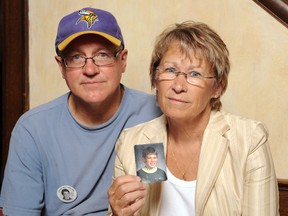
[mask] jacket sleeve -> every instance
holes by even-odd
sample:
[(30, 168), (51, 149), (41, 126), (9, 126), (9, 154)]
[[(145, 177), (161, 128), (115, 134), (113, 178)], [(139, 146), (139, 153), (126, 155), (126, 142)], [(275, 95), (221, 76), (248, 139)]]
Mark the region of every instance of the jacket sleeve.
[(268, 133), (264, 127), (260, 122), (251, 134), (250, 145), (249, 153), (246, 162), (245, 178), (244, 187), (244, 197), (242, 209), (243, 211), (243, 216), (274, 216), (279, 215), (279, 202), (278, 187), (272, 158), (269, 146), (268, 139)]

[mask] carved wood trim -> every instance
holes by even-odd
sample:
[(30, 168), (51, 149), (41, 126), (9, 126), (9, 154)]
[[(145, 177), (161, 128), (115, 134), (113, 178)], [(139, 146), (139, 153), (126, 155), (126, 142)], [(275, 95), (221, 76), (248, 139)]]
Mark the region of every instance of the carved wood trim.
[(270, 14), (285, 26), (288, 28), (288, 0), (252, 0), (255, 2)]

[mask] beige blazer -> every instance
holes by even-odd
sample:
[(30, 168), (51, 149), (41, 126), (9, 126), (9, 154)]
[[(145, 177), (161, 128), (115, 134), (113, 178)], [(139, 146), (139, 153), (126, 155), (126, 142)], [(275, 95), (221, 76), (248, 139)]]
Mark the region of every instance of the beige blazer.
[[(262, 123), (226, 113), (220, 112), (212, 112), (209, 123), (205, 131), (201, 148), (197, 180), (195, 203), (196, 213), (197, 216), (234, 216), (238, 215), (249, 216), (270, 216), (279, 215), (278, 210), (278, 190), (274, 167), (268, 143), (268, 134)], [(121, 175), (129, 174), (136, 175), (136, 169), (134, 151), (134, 145), (143, 144), (159, 143), (160, 142), (164, 144), (164, 150), (166, 153), (167, 140), (166, 121), (164, 115), (158, 118), (123, 131), (116, 146), (116, 156), (114, 170), (114, 178)], [(155, 216), (159, 215), (159, 209), (161, 201), (161, 183), (147, 184), (148, 193), (144, 207), (135, 215), (150, 216)]]

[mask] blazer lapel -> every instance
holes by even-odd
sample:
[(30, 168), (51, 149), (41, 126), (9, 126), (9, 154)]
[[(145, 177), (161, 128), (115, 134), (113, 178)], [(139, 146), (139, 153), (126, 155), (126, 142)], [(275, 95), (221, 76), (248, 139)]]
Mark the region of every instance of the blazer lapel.
[[(167, 143), (167, 136), (166, 123), (166, 119), (164, 115), (162, 115), (158, 120), (153, 123), (155, 124), (150, 124), (150, 127), (145, 130), (143, 134), (147, 139), (147, 143), (163, 143), (164, 149), (164, 155), (166, 159)], [(147, 188), (149, 196), (147, 197), (148, 201), (149, 202), (146, 202), (144, 207), (142, 208), (141, 215), (159, 215), (159, 210), (161, 201), (161, 183), (153, 183), (147, 185), (148, 187)]]
[(163, 115), (156, 120), (158, 121), (154, 121), (154, 124), (150, 124), (149, 128), (146, 129), (143, 133), (143, 134), (147, 139), (147, 143), (163, 143), (164, 147), (164, 154), (166, 158), (167, 140), (167, 136), (166, 123), (166, 119), (164, 115)]
[(197, 177), (196, 196), (196, 215), (202, 215), (203, 213), (204, 207), (212, 190), (218, 176), (220, 172), (226, 156), (228, 149), (228, 141), (223, 134), (229, 130), (229, 126), (220, 112), (212, 112), (209, 123), (205, 131), (201, 148), (199, 164)]

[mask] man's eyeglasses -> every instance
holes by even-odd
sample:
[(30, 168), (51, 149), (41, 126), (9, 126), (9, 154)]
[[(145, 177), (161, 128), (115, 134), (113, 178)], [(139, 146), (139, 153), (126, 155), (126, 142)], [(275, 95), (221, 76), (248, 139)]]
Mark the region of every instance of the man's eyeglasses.
[(79, 55), (70, 56), (64, 57), (62, 58), (65, 66), (67, 68), (83, 68), (86, 64), (88, 59), (91, 59), (96, 66), (109, 66), (114, 64), (115, 62), (115, 60), (120, 53), (121, 53), (122, 49), (121, 49), (116, 52), (117, 53), (111, 54), (113, 53), (100, 52), (95, 55), (91, 57), (86, 57)]
[(172, 67), (168, 67), (170, 68), (166, 68), (162, 69), (163, 68), (159, 68), (155, 69), (158, 71), (157, 78), (157, 80), (161, 81), (162, 80), (173, 80), (181, 74), (185, 76), (186, 80), (188, 83), (196, 86), (205, 87), (205, 79), (213, 79), (217, 77), (213, 76), (205, 76), (198, 72), (194, 71), (189, 72), (185, 72), (177, 71), (178, 70)]

